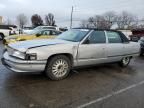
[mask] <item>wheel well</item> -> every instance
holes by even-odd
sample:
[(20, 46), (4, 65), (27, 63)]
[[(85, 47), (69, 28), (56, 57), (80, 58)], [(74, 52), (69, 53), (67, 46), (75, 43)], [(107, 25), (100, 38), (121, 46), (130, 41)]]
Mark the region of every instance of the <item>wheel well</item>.
[(59, 54), (55, 54), (49, 57), (47, 60), (48, 61), (55, 56), (62, 55), (63, 55), (69, 58), (73, 66), (73, 58), (72, 54), (66, 53), (61, 53)]
[(130, 59), (134, 58), (132, 57), (134, 56), (130, 56)]
[(4, 36), (4, 34), (0, 32), (0, 34)]

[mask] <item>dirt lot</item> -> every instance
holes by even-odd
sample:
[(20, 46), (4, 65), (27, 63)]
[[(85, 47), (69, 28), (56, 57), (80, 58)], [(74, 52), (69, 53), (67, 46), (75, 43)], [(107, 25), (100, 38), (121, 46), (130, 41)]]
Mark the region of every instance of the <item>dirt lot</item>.
[[(67, 79), (59, 81), (52, 81), (47, 78), (43, 75), (39, 73), (16, 73), (12, 72), (7, 69), (0, 63), (0, 108), (78, 108), (76, 107), (83, 108), (139, 108), (143, 108), (144, 106), (144, 57), (138, 58), (133, 59), (129, 67), (123, 69), (115, 64), (110, 64), (74, 70)], [(2, 44), (0, 42), (0, 56), (2, 56), (2, 52), (3, 48)]]

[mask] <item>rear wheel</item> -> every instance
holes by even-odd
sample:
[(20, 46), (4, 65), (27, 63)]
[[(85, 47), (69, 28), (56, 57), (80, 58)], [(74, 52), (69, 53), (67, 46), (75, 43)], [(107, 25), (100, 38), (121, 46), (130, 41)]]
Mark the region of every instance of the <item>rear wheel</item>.
[(63, 79), (67, 77), (70, 71), (71, 67), (71, 62), (69, 58), (63, 55), (60, 55), (52, 57), (48, 63), (47, 64), (45, 72), (48, 77), (53, 80), (59, 80)]
[(140, 56), (143, 56), (143, 51), (141, 51), (140, 54)]
[(123, 67), (127, 67), (129, 65), (131, 58), (132, 57), (126, 57), (122, 58), (122, 59), (119, 63), (120, 66)]

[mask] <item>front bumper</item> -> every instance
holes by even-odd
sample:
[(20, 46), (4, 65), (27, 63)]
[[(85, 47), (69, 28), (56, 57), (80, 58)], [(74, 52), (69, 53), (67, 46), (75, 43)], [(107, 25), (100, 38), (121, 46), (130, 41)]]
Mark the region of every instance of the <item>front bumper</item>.
[(9, 56), (7, 52), (6, 51), (3, 55), (3, 58), (1, 60), (3, 65), (7, 68), (15, 72), (41, 72), (45, 70), (45, 68), (47, 61), (46, 60), (40, 61), (36, 60), (34, 61), (30, 61), (18, 59), (13, 57)]

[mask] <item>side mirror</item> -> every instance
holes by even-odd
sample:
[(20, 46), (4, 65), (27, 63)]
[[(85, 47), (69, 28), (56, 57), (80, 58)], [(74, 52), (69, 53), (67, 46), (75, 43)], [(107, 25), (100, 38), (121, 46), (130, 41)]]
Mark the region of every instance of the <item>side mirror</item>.
[(37, 37), (41, 36), (41, 34), (37, 33), (39, 34), (36, 34)]
[(89, 39), (86, 39), (83, 44), (89, 44), (90, 43)]

